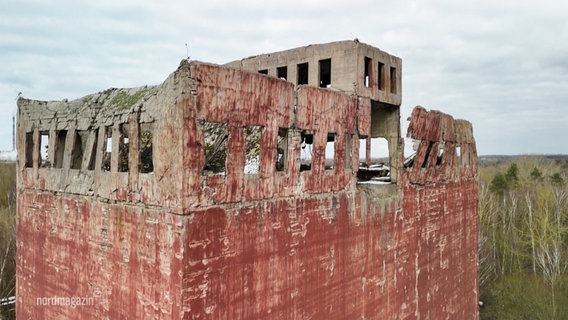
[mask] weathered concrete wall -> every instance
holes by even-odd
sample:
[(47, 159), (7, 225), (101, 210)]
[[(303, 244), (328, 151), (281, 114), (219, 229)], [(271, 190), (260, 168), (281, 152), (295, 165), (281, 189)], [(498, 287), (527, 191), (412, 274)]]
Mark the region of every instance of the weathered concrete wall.
[[(18, 202), (17, 319), (179, 319), (179, 310), (182, 303), (181, 286), (184, 238), (184, 220), (163, 208), (154, 208), (105, 202), (95, 198), (67, 194), (63, 196), (49, 191), (20, 190)], [(84, 304), (73, 307), (66, 305), (46, 305), (41, 303), (41, 298), (85, 298)]]
[[(330, 89), (346, 93), (353, 93), (359, 96), (370, 98), (385, 103), (400, 106), (402, 94), (402, 63), (401, 59), (386, 52), (356, 40), (351, 41), (340, 41), (323, 44), (315, 44), (273, 53), (263, 54), (227, 63), (229, 67), (255, 72), (263, 70), (270, 76), (278, 77), (278, 68), (286, 67), (287, 73), (286, 80), (298, 85), (298, 64), (308, 63), (308, 84), (315, 87), (320, 87), (320, 60), (331, 59), (331, 78)], [(365, 82), (365, 62), (368, 62), (367, 70), (368, 78)], [(379, 73), (379, 64), (384, 66)], [(391, 67), (394, 72), (391, 76)]]
[(437, 111), (427, 112), (423, 107), (416, 107), (412, 113), (407, 135), (420, 143), (411, 167), (404, 168), (401, 173), (401, 178), (403, 199), (401, 207), (404, 215), (401, 240), (403, 246), (407, 240), (408, 255), (402, 259), (403, 273), (415, 280), (415, 300), (413, 304), (420, 319), (477, 319), (478, 273), (478, 214), (477, 154), (471, 124), (463, 120), (455, 120), (450, 116)]
[[(291, 83), (262, 75), (206, 64), (184, 62), (163, 84), (113, 110), (112, 100), (123, 91), (116, 91), (63, 116), (58, 112), (91, 97), (69, 102), (19, 101), (18, 146), (21, 151), (18, 173), (18, 292), (17, 311), (19, 319), (143, 319), (477, 319), (477, 171), (475, 147), (470, 124), (438, 112), (414, 109), (408, 135), (422, 142), (412, 166), (404, 168), (400, 165), (396, 184), (358, 184), (358, 135), (371, 135), (370, 105), (357, 98), (324, 89), (305, 86), (296, 89)], [(114, 142), (109, 171), (103, 170), (106, 136), (98, 135), (99, 144), (93, 148), (98, 163), (91, 171), (88, 164), (71, 170), (75, 144), (66, 139), (61, 169), (40, 165), (39, 136), (50, 127), (55, 136), (60, 130), (94, 130), (110, 126), (114, 141), (120, 141), (120, 125), (128, 122), (128, 170), (120, 172), (119, 146)], [(205, 171), (205, 123), (221, 123), (227, 126), (225, 171), (213, 174)], [(243, 172), (247, 142), (244, 126), (261, 126), (259, 172), (252, 174)], [(140, 147), (143, 136), (140, 122), (152, 123), (153, 172), (141, 172)], [(36, 305), (37, 297), (93, 297), (92, 305), (75, 307)], [(300, 171), (300, 155), (304, 132), (313, 133), (313, 151), (310, 170)], [(286, 165), (283, 170), (276, 169), (278, 135), (287, 128)], [(336, 134), (333, 169), (326, 169), (324, 155), (329, 132)], [(397, 150), (403, 150), (401, 138), (397, 138)], [(437, 149), (442, 142), (445, 147), (440, 157)], [(83, 113), (90, 114), (90, 120), (84, 123)]]

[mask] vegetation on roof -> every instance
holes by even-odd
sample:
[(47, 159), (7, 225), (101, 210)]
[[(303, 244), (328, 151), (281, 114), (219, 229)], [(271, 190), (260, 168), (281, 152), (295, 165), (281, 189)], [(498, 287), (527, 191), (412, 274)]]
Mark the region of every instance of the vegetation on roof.
[(146, 87), (142, 87), (137, 91), (132, 94), (125, 90), (120, 91), (111, 99), (110, 103), (110, 107), (119, 109), (120, 110), (124, 110), (129, 108), (133, 106), (137, 102), (150, 90)]

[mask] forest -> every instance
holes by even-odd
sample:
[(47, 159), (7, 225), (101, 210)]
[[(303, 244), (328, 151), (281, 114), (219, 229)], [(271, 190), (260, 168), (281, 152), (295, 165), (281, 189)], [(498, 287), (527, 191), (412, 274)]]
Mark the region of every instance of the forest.
[[(0, 301), (4, 298), (15, 296), (16, 276), (15, 277), (16, 232), (16, 184), (15, 163), (0, 162)], [(0, 302), (0, 319), (15, 319), (14, 304), (4, 305)]]
[[(479, 172), (479, 274), (480, 296), (480, 319), (516, 319), (568, 319), (568, 157), (523, 156), (480, 159)], [(16, 239), (15, 222), (16, 194), (15, 163), (0, 163), (0, 298), (15, 296), (15, 261)], [(14, 319), (13, 305), (0, 306), (0, 319)]]
[(480, 190), (479, 197), (479, 274), (480, 296), (480, 319), (547, 319), (568, 319), (568, 189), (567, 185), (568, 169), (568, 157), (523, 156), (484, 162), (480, 160), (479, 175)]

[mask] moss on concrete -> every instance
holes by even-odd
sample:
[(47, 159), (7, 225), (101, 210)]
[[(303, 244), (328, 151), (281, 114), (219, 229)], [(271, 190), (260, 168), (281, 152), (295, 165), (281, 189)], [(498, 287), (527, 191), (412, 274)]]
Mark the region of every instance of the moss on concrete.
[(120, 91), (114, 96), (110, 102), (110, 108), (116, 108), (119, 110), (124, 110), (129, 108), (133, 106), (148, 90), (148, 88), (144, 87), (135, 92), (131, 94), (127, 91)]

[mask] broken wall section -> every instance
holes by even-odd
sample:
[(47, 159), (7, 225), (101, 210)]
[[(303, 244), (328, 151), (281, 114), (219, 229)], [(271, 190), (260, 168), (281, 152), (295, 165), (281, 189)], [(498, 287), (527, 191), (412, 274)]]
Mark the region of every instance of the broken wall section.
[(410, 119), (410, 123), (407, 132), (407, 137), (413, 139), (418, 146), (415, 154), (405, 160), (403, 172), (409, 183), (421, 185), (434, 182), (464, 180), (477, 180), (477, 152), (471, 123), (464, 120), (454, 120), (451, 116), (438, 111), (427, 111), (422, 106), (418, 106), (413, 109)]
[(174, 73), (162, 85), (123, 89), (110, 89), (71, 101), (36, 101), (22, 98), (18, 100), (18, 149), (26, 151), (20, 154), (18, 175), (21, 187), (25, 188), (94, 196), (116, 201), (143, 202), (156, 205), (181, 206), (179, 186), (183, 177), (176, 173), (183, 172), (180, 150), (163, 141), (169, 141), (173, 144), (181, 144), (181, 127), (166, 119), (182, 118), (175, 107), (182, 98), (180, 82), (175, 78), (180, 74)]
[(404, 217), (401, 223), (403, 232), (398, 244), (406, 247), (408, 260), (402, 256), (397, 261), (399, 273), (396, 278), (407, 278), (409, 282), (417, 284), (414, 299), (408, 303), (422, 318), (437, 319), (477, 319), (478, 315), (478, 193), (478, 180), (476, 147), (471, 124), (464, 120), (455, 120), (451, 116), (438, 111), (428, 111), (418, 105), (411, 114), (407, 136), (417, 141), (418, 148), (415, 155), (406, 159), (401, 174), (400, 191), (402, 195), (401, 209)]

